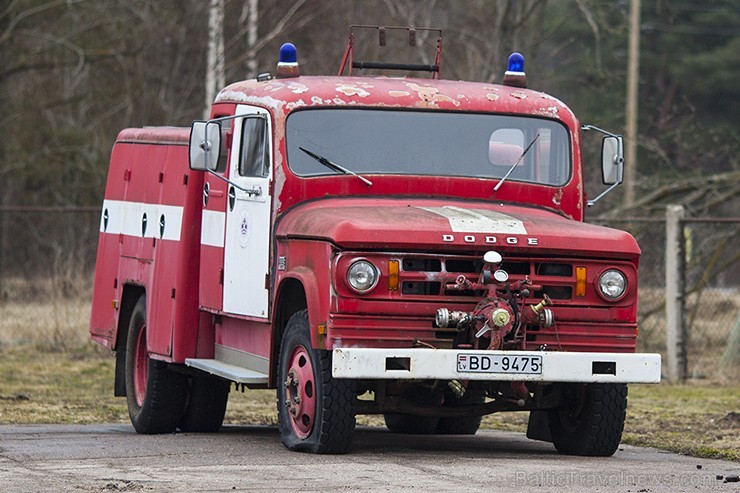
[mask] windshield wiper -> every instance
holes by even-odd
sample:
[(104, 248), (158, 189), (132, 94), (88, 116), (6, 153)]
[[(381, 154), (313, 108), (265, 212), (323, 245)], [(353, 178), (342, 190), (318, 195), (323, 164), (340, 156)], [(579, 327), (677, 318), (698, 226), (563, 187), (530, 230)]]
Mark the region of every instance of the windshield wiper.
[(300, 146), (299, 149), (317, 161), (321, 164), (336, 172), (353, 175), (359, 179), (368, 186), (373, 186), (371, 181), (344, 167), (330, 161), (324, 157), (316, 154)]
[(539, 138), (540, 134), (538, 133), (535, 137), (524, 150), (520, 156), (517, 160), (500, 180), (496, 185), (492, 191), (496, 192), (504, 182), (514, 170), (520, 163), (530, 149)]

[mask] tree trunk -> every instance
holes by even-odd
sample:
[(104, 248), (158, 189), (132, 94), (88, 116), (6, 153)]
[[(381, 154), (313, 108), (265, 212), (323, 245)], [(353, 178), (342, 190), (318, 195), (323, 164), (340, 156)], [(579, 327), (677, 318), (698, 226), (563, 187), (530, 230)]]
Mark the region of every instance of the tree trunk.
[(225, 82), (224, 67), (224, 45), (223, 32), (224, 0), (210, 0), (208, 20), (208, 35), (207, 62), (205, 82), (205, 105), (203, 113), (205, 119), (210, 117), (211, 106), (215, 98), (217, 91), (224, 86)]
[(247, 79), (252, 79), (257, 77), (258, 65), (256, 47), (258, 39), (258, 8), (259, 0), (249, 0), (248, 5), (247, 30), (247, 43), (248, 57), (246, 63), (247, 72), (246, 73)]

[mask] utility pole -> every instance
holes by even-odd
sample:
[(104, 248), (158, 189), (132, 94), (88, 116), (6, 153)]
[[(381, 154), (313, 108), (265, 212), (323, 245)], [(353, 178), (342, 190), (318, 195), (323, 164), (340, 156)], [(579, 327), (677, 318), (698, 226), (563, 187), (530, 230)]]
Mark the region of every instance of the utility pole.
[(207, 63), (205, 79), (205, 105), (203, 115), (206, 120), (210, 117), (211, 106), (214, 100), (217, 91), (221, 89), (225, 85), (224, 64), (224, 43), (223, 30), (224, 8), (224, 0), (210, 0), (208, 12), (208, 30)]
[(630, 13), (628, 59), (628, 73), (626, 105), (626, 155), (624, 176), (625, 188), (624, 206), (628, 208), (634, 204), (635, 194), (635, 183), (637, 168), (637, 139), (639, 80), (639, 54), (640, 32), (640, 0), (630, 0)]

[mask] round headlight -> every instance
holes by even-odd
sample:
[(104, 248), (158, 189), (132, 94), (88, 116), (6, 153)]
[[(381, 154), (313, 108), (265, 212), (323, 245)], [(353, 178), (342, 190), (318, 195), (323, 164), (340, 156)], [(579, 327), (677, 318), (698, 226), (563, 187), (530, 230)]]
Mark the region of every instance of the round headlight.
[(377, 283), (379, 276), (376, 267), (371, 263), (365, 260), (360, 260), (353, 263), (349, 268), (347, 274), (347, 280), (350, 287), (359, 293), (364, 293), (369, 291), (374, 288)]
[(599, 292), (603, 297), (609, 301), (615, 301), (624, 295), (627, 285), (627, 280), (624, 274), (618, 270), (610, 269), (603, 272), (599, 278), (598, 283)]

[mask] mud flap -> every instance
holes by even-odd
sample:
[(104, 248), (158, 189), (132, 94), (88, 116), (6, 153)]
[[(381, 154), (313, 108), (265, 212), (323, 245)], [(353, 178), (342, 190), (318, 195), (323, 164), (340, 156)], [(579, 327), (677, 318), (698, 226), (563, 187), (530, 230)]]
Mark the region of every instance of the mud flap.
[(548, 442), (552, 443), (553, 441), (550, 431), (548, 417), (548, 410), (534, 410), (530, 412), (526, 436), (530, 439)]

